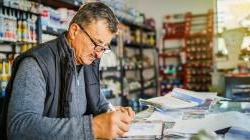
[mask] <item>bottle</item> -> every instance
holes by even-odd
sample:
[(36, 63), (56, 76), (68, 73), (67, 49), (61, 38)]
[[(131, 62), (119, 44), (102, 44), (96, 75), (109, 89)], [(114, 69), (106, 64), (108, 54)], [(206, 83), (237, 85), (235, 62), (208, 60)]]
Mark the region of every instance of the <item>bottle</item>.
[(36, 25), (37, 17), (33, 15), (31, 17), (31, 42), (36, 43), (37, 42), (36, 29)]
[(22, 41), (22, 24), (21, 13), (18, 12), (17, 15), (17, 28), (16, 32), (17, 36), (17, 41)]
[(0, 76), (1, 84), (0, 83), (1, 92), (1, 96), (5, 96), (6, 94), (6, 88), (8, 83), (8, 79), (9, 77), (7, 73), (6, 75), (6, 65), (5, 61), (3, 61), (2, 68), (2, 72)]
[(23, 41), (26, 42), (28, 41), (28, 32), (27, 25), (28, 27), (27, 22), (27, 20), (26, 22), (27, 18), (27, 16), (28, 15), (24, 14), (22, 20), (22, 27), (23, 25), (22, 31), (23, 37)]
[(11, 28), (12, 26), (11, 35), (11, 40), (15, 42), (17, 41), (16, 33), (17, 27), (16, 29), (17, 25), (17, 20), (15, 14), (15, 13), (12, 9), (11, 14)]
[(6, 8), (3, 12), (4, 18), (4, 22), (3, 26), (4, 24), (3, 33), (4, 40), (8, 40), (9, 42), (10, 38), (9, 35), (11, 26), (10, 23), (9, 17)]
[(28, 42), (32, 42), (32, 33), (33, 27), (32, 26), (31, 15), (28, 15), (27, 18), (26, 22), (27, 24), (27, 30), (26, 34), (27, 36), (27, 40)]
[(4, 9), (0, 8), (0, 40), (4, 39), (3, 38), (3, 35), (4, 23), (3, 11), (2, 10)]

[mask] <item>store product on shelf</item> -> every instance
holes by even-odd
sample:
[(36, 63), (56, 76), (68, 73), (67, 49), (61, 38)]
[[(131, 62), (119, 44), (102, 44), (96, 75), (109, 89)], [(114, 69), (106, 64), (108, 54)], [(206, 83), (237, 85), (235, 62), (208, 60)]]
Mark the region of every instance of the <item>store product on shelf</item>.
[(23, 44), (18, 47), (20, 47), (20, 51), (21, 53), (25, 52), (30, 49), (36, 46), (37, 45), (31, 44)]
[(142, 43), (147, 45), (154, 46), (156, 42), (155, 41), (155, 33), (153, 32), (143, 32), (142, 35)]
[(1, 0), (3, 1), (3, 5), (7, 7), (10, 7), (23, 10), (26, 11), (32, 12), (35, 13), (39, 13), (39, 3), (33, 1), (25, 0)]
[(30, 14), (18, 11), (12, 9), (4, 8), (0, 8), (0, 40), (7, 41), (15, 42), (17, 41), (24, 42), (35, 43), (37, 42), (36, 29), (36, 24), (37, 16)]
[(15, 14), (13, 10), (9, 10), (5, 8), (4, 10), (4, 8), (0, 8), (0, 24), (1, 22), (0, 27), (0, 40), (9, 41), (14, 41), (12, 42), (16, 41), (16, 19)]
[[(125, 55), (126, 57), (123, 58), (123, 64), (124, 68), (129, 70), (130, 69), (141, 68), (142, 67), (142, 63), (141, 59), (139, 55), (135, 54), (136, 55), (129, 56), (129, 57)], [(127, 54), (127, 52), (125, 49), (125, 54)]]
[(119, 62), (117, 57), (115, 53), (111, 51), (109, 54), (103, 54), (103, 55), (100, 62), (100, 68), (105, 68), (103, 69), (110, 67), (115, 67), (119, 66)]
[(54, 9), (50, 7), (44, 6), (41, 5), (40, 16), (41, 14), (41, 19), (42, 29), (44, 30), (48, 30), (46, 29), (50, 28), (55, 32), (61, 32), (67, 29), (69, 25), (69, 23), (75, 14), (76, 13), (75, 11), (64, 8), (62, 8)]
[(125, 2), (127, 1), (115, 1), (114, 3), (114, 0), (98, 0), (102, 2), (103, 2), (111, 7), (112, 9), (119, 18), (124, 21), (134, 23), (140, 25), (142, 25), (143, 24), (144, 18), (142, 14), (137, 10), (128, 6), (129, 5)]
[(1, 96), (5, 96), (6, 94), (6, 88), (8, 83), (9, 77), (10, 79), (10, 74), (11, 68), (10, 63), (6, 63), (5, 60), (3, 60), (0, 66), (1, 70), (0, 79), (0, 89), (1, 93), (0, 94)]
[(131, 91), (136, 90), (141, 88), (141, 86), (140, 82), (136, 81), (131, 81), (130, 79), (129, 86), (129, 91)]
[(180, 65), (175, 65), (172, 64), (168, 65), (160, 66), (160, 72), (163, 74), (176, 75), (181, 73), (183, 68), (182, 69), (182, 65), (178, 64)]
[(164, 66), (160, 66), (161, 84), (160, 82), (161, 86), (160, 87), (161, 91), (161, 95), (164, 95), (170, 92), (173, 88), (177, 87), (182, 88), (183, 86), (183, 80), (182, 76), (183, 70), (183, 66), (181, 65), (166, 65)]
[(33, 15), (29, 14), (26, 14), (18, 13), (17, 26), (16, 35), (17, 33), (17, 41), (24, 42), (36, 43), (37, 42), (36, 27), (36, 23), (37, 17)]
[[(213, 57), (212, 53), (213, 51), (212, 46), (213, 24), (213, 14), (210, 10), (208, 13), (202, 14), (196, 14), (188, 13), (173, 15), (167, 15), (163, 24), (164, 32), (163, 40), (164, 40), (163, 48), (159, 57), (164, 66), (168, 63), (166, 59), (171, 58), (178, 58), (177, 64), (178, 63), (182, 65), (181, 75), (175, 74), (175, 69), (172, 67), (160, 67), (160, 73), (163, 81), (165, 81), (161, 89), (165, 93), (166, 89), (175, 86), (182, 86), (187, 89), (199, 91), (207, 91), (211, 85), (211, 76)], [(171, 81), (173, 77), (178, 78), (180, 77), (182, 84), (172, 84), (176, 82)]]
[[(106, 95), (110, 97), (113, 96), (117, 96), (121, 94), (121, 83), (119, 81), (112, 79), (102, 79), (101, 82), (102, 88), (100, 89), (104, 89), (102, 90), (106, 91)], [(112, 92), (107, 93), (107, 90), (110, 91)]]
[(186, 38), (186, 48), (187, 62), (188, 62), (185, 66), (185, 74), (186, 72), (185, 81), (185, 86), (186, 88), (198, 91), (207, 91), (211, 85), (212, 80), (211, 76), (212, 68), (212, 51), (211, 40), (208, 35), (200, 34), (200, 35), (190, 36)]

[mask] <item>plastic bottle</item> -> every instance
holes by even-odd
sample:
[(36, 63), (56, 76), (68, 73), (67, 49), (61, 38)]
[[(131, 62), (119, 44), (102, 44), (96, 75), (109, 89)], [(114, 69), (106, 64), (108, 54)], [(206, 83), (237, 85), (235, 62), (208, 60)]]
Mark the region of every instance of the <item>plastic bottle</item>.
[(33, 15), (31, 15), (31, 40), (34, 44), (35, 43), (37, 42), (36, 29), (36, 23), (37, 17)]
[(4, 25), (3, 32), (3, 39), (5, 40), (9, 40), (9, 36), (10, 24), (7, 14), (7, 10), (5, 9), (4, 8), (3, 15), (4, 19), (3, 22), (4, 20), (3, 27)]
[(31, 15), (27, 15), (26, 26), (27, 24), (27, 30), (26, 34), (27, 36), (27, 40), (28, 42), (32, 42), (32, 29), (33, 31), (32, 26)]
[(22, 22), (21, 15), (18, 11), (17, 16), (17, 28), (16, 32), (17, 36), (17, 41), (22, 41)]
[(28, 32), (27, 25), (28, 27), (27, 23), (26, 19), (27, 21), (27, 16), (28, 15), (24, 14), (22, 20), (22, 27), (23, 25), (22, 30), (22, 35), (23, 33), (22, 37), (23, 35), (23, 40), (21, 41), (27, 42), (28, 40)]
[(11, 23), (11, 32), (10, 30), (11, 34), (11, 40), (13, 41), (17, 41), (16, 35), (16, 31), (17, 29), (16, 28), (17, 24), (17, 20), (15, 16), (15, 12), (13, 11), (12, 10), (10, 15)]
[(3, 62), (2, 67), (2, 72), (0, 76), (1, 84), (0, 86), (1, 90), (1, 95), (4, 96), (6, 95), (6, 89), (8, 82), (8, 77), (9, 77), (7, 73), (6, 75), (6, 69), (5, 71), (6, 67), (5, 69), (6, 64), (4, 60)]
[(3, 34), (4, 22), (3, 11), (2, 10), (4, 9), (0, 8), (0, 40), (4, 39), (3, 38)]

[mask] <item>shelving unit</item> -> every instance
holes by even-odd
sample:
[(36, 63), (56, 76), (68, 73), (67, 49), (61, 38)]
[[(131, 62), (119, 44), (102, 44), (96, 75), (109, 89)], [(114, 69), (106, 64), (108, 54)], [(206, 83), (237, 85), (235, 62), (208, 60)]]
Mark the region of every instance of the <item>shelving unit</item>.
[[(123, 43), (123, 50), (122, 59), (128, 59), (129, 60), (127, 62), (123, 62), (123, 69), (124, 78), (127, 79), (135, 79), (133, 80), (138, 82), (137, 83), (139, 87), (131, 89), (126, 89), (126, 87), (123, 88), (124, 92), (123, 93), (122, 101), (122, 105), (129, 105), (136, 110), (140, 110), (141, 106), (140, 108), (138, 100), (140, 98), (146, 98), (153, 97), (157, 96), (157, 72), (156, 68), (157, 62), (157, 50), (155, 46), (155, 42), (154, 44), (148, 44), (144, 42), (143, 41), (143, 35), (153, 33), (154, 35), (154, 40), (156, 31), (154, 29), (146, 28), (144, 27), (146, 26), (142, 26), (131, 24), (127, 24), (127, 22), (123, 23), (125, 24), (129, 27), (130, 33), (133, 37), (133, 39), (131, 40), (124, 40)], [(126, 55), (128, 54), (134, 54), (133, 58), (137, 58), (135, 62), (131, 61), (131, 56)], [(151, 77), (146, 77), (151, 74), (152, 72), (153, 74), (153, 78)], [(148, 82), (150, 82), (149, 86), (144, 84)], [(151, 62), (147, 62), (145, 61), (150, 61)]]
[(211, 76), (213, 60), (213, 49), (212, 45), (213, 39), (213, 13), (212, 11), (208, 11), (208, 13), (202, 14), (193, 15), (190, 13), (186, 14), (186, 23), (185, 48), (187, 62), (189, 62), (184, 65), (184, 71), (185, 75), (184, 80), (184, 87), (187, 89), (198, 91), (208, 91), (212, 83), (212, 76)]
[[(29, 9), (30, 7), (27, 6), (19, 7), (18, 6), (19, 3), (14, 3), (14, 1), (8, 1), (0, 0), (0, 26), (4, 26), (0, 28), (0, 64), (0, 72), (1, 70), (0, 79), (1, 79), (0, 84), (0, 93), (1, 101), (5, 97), (1, 97), (5, 95), (5, 88), (7, 84), (8, 80), (10, 76), (10, 69), (13, 61), (16, 56), (25, 51), (33, 47), (38, 45), (40, 42), (39, 36), (40, 34), (39, 30), (40, 31), (39, 27), (40, 23), (40, 17), (37, 11)], [(33, 5), (34, 7), (37, 5)]]
[(185, 21), (184, 14), (178, 14), (174, 15), (168, 15), (165, 17), (165, 21), (163, 24), (164, 33), (163, 40), (163, 48), (164, 49), (160, 50), (159, 57), (159, 72), (160, 76), (159, 80), (160, 88), (160, 94), (163, 95), (167, 94), (175, 87), (183, 88), (183, 63), (182, 57), (184, 44), (185, 28)]
[(164, 95), (168, 93), (175, 87), (183, 88), (198, 91), (208, 91), (210, 86), (212, 82), (211, 78), (213, 55), (212, 56), (213, 49), (212, 45), (213, 39), (212, 40), (213, 32), (213, 12), (208, 10), (208, 13), (202, 14), (195, 14), (190, 13), (171, 15), (166, 16), (166, 20), (163, 26), (165, 33), (163, 39), (164, 41), (163, 48), (159, 54), (159, 67), (161, 91), (161, 95)]

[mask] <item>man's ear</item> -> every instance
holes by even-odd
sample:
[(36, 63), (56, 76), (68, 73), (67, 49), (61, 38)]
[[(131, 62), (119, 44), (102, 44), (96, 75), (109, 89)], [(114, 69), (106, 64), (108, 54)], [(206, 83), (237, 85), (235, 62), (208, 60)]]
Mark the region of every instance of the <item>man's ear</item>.
[(78, 33), (78, 28), (79, 28), (77, 24), (76, 23), (72, 23), (74, 24), (71, 24), (68, 31), (69, 37), (70, 40), (74, 40), (75, 38)]

